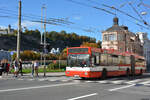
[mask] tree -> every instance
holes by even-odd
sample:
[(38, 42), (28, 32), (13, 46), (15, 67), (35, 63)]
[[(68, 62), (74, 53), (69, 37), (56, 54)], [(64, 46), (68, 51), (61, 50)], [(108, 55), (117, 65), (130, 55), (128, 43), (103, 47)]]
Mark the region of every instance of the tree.
[(83, 47), (93, 47), (98, 48), (100, 46), (96, 43), (83, 42), (80, 46)]
[(66, 60), (67, 58), (67, 48), (65, 48), (61, 53), (59, 56), (59, 59), (62, 60)]
[(98, 48), (101, 48), (101, 45), (102, 43), (99, 39), (97, 43), (98, 44)]

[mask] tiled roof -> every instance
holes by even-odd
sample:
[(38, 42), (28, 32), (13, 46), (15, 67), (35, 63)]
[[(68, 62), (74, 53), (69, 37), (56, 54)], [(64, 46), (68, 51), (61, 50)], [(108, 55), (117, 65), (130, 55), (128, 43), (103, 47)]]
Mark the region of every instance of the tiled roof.
[(107, 29), (106, 31), (112, 32), (117, 31), (124, 31), (125, 30), (122, 26), (114, 25), (113, 26)]

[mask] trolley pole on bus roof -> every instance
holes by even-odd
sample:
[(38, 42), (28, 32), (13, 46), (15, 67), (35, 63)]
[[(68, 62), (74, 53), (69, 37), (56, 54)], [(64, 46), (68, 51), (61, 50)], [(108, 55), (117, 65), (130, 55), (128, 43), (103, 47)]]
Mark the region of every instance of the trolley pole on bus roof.
[(17, 41), (17, 58), (19, 61), (20, 57), (20, 43), (21, 35), (20, 37), (21, 33), (21, 0), (19, 0), (19, 7), (18, 20), (18, 28)]

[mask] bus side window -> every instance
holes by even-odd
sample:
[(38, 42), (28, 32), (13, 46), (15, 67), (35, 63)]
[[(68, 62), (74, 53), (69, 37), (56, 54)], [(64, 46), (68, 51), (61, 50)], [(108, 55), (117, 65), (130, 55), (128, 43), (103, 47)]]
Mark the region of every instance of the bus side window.
[(100, 62), (102, 63), (99, 63), (103, 66), (106, 66), (107, 64), (107, 54), (101, 54), (101, 55), (100, 59), (101, 57)]
[(91, 59), (92, 68), (95, 64), (95, 59), (94, 55)]
[(96, 56), (96, 60), (95, 64), (98, 65), (100, 64), (100, 59), (99, 55)]
[(108, 64), (110, 67), (113, 63), (112, 55), (109, 54), (108, 57)]
[(118, 65), (119, 62), (117, 61), (119, 60), (118, 55), (112, 55), (113, 63), (113, 65)]
[(125, 62), (125, 57), (123, 56), (119, 56), (119, 64), (124, 64)]
[(99, 65), (99, 56), (94, 56), (91, 58), (92, 62), (92, 66)]
[(131, 63), (130, 58), (131, 57), (126, 56), (125, 59), (125, 64), (130, 64)]

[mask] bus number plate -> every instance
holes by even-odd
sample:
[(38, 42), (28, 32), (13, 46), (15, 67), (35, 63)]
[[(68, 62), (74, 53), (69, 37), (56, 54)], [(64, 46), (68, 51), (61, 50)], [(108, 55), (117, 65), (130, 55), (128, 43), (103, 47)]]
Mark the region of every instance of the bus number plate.
[(81, 76), (77, 75), (74, 75), (75, 78), (79, 78)]

